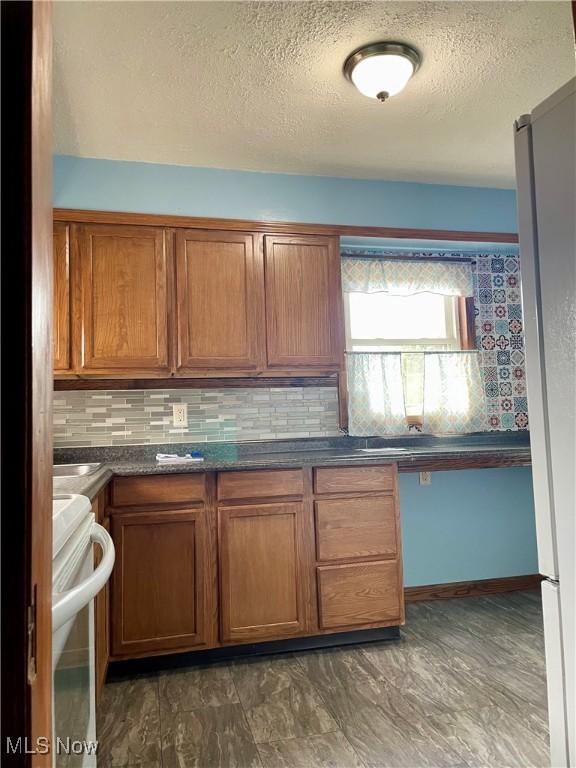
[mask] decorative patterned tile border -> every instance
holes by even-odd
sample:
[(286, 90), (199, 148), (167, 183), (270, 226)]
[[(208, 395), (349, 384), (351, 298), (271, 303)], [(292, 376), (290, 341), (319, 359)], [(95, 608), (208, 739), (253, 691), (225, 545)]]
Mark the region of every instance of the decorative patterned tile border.
[[(257, 440), (308, 437), (330, 437), (339, 435), (337, 393), (336, 387), (311, 387), (307, 388), (243, 388), (175, 390), (93, 391), (63, 391), (54, 393), (54, 443), (55, 447), (94, 446)], [(188, 407), (188, 428), (172, 427), (172, 407), (173, 403), (186, 403)]]
[(521, 301), (519, 256), (512, 254), (483, 254), (475, 256), (476, 268), (474, 273), (477, 346), (480, 352), (488, 415), (489, 430), (524, 430), (528, 428), (523, 327)]

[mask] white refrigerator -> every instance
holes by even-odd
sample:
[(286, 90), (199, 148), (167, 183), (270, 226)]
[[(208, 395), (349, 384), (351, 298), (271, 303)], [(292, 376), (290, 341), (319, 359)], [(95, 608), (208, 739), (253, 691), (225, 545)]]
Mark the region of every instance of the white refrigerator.
[(515, 146), (523, 304), (525, 331), (527, 380), (539, 565), (539, 571), (545, 577), (542, 586), (552, 766), (576, 768), (575, 648), (576, 622), (576, 539), (575, 518), (576, 434), (576, 150), (576, 82), (574, 78), (528, 114), (521, 117), (515, 122)]

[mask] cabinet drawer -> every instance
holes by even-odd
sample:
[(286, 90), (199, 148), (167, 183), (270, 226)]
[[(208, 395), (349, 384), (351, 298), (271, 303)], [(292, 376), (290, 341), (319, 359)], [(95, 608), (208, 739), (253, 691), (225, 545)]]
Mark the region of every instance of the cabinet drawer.
[(401, 601), (398, 562), (390, 561), (323, 566), (317, 568), (320, 623), (321, 629), (392, 623), (401, 620)]
[(301, 469), (289, 470), (236, 471), (219, 473), (218, 478), (218, 500), (224, 500), (273, 497), (282, 496), (303, 496), (303, 474)]
[(166, 475), (139, 476), (135, 477), (118, 477), (113, 480), (111, 495), (111, 504), (115, 507), (158, 504), (171, 504), (176, 505), (185, 502), (202, 501), (205, 496), (205, 476), (203, 472), (196, 474)]
[(363, 491), (390, 491), (394, 489), (395, 483), (395, 465), (385, 465), (383, 466), (344, 467), (318, 468), (314, 470), (314, 489), (316, 494), (335, 493), (343, 493)]
[(395, 501), (393, 496), (383, 496), (354, 499), (336, 499), (316, 501), (315, 507), (317, 560), (324, 561), (344, 559), (389, 557), (397, 554), (397, 542)]

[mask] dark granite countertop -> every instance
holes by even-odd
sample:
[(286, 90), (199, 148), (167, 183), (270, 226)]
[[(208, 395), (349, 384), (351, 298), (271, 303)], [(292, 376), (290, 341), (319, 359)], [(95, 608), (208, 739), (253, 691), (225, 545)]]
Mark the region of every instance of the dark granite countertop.
[[(471, 461), (494, 460), (494, 465), (507, 464), (531, 465), (529, 435), (526, 431), (525, 432), (484, 433), (453, 437), (438, 437), (419, 435), (396, 438), (357, 438), (345, 437), (318, 439), (283, 440), (266, 442), (116, 446), (99, 448), (90, 447), (55, 450), (54, 461), (59, 464), (93, 462), (102, 462), (102, 467), (94, 474), (76, 478), (58, 478), (54, 480), (54, 493), (79, 493), (93, 498), (106, 484), (113, 475), (125, 476), (253, 469), (263, 469), (305, 466), (328, 466), (338, 464), (377, 464), (388, 461), (398, 462), (400, 471), (417, 471), (423, 467), (423, 461), (432, 461), (448, 470), (452, 462), (455, 468), (461, 468)], [(199, 451), (206, 459), (202, 462), (187, 464), (158, 464), (155, 460), (156, 452), (185, 454), (190, 451)]]

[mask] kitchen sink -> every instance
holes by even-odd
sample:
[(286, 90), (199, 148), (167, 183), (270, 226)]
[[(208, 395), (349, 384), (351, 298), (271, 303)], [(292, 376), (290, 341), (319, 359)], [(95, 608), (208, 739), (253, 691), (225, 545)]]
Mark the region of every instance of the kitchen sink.
[(69, 464), (53, 465), (53, 477), (58, 478), (71, 478), (92, 475), (102, 466), (101, 463), (88, 463), (84, 464)]

